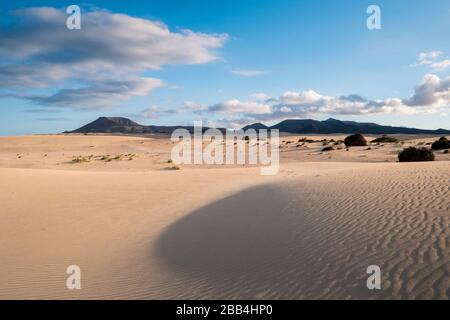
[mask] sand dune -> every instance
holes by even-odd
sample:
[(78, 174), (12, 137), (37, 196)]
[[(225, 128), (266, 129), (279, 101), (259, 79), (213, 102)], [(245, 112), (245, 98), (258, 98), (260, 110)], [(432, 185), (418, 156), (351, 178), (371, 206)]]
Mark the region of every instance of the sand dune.
[[(258, 168), (243, 167), (229, 168), (183, 168), (178, 171), (164, 171), (166, 153), (169, 143), (147, 139), (142, 147), (141, 138), (107, 137), (109, 148), (94, 137), (87, 144), (82, 137), (76, 137), (77, 151), (88, 153), (91, 142), (102, 152), (118, 153), (142, 150), (137, 161), (109, 163), (57, 164), (70, 158), (56, 150), (44, 160), (34, 161), (29, 169), (14, 158), (0, 161), (0, 255), (0, 298), (115, 299), (233, 298), (292, 299), (450, 299), (450, 204), (448, 189), (450, 178), (449, 162), (413, 163), (357, 162), (304, 161), (294, 157), (292, 151), (282, 164), (278, 176), (260, 177)], [(382, 274), (382, 290), (371, 291), (366, 288), (366, 267), (372, 264), (380, 265)], [(82, 290), (66, 290), (66, 266), (78, 264), (82, 271)], [(162, 155), (145, 170), (146, 153), (152, 142)], [(41, 149), (22, 146), (21, 153), (40, 160)], [(17, 153), (19, 147), (15, 144), (1, 154)]]
[[(204, 207), (188, 215), (174, 224), (162, 235), (157, 245), (157, 254), (174, 273), (181, 274), (192, 283), (195, 292), (202, 293), (201, 297), (295, 299), (325, 298), (448, 299), (450, 292), (449, 212), (448, 183), (450, 176), (445, 164), (429, 167), (421, 165), (407, 166), (380, 165), (375, 167), (341, 171), (330, 176), (304, 179), (252, 188)], [(367, 290), (365, 269), (371, 264), (380, 265), (382, 272), (382, 291)]]

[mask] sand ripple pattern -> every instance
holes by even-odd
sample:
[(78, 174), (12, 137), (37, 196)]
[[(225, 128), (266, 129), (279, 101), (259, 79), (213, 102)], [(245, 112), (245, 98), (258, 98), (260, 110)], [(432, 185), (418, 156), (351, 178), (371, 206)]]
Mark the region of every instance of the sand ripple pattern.
[[(301, 177), (274, 185), (252, 188), (207, 206), (186, 216), (169, 227), (162, 235), (153, 249), (163, 265), (171, 271), (172, 279), (158, 287), (158, 294), (150, 297), (171, 298), (208, 298), (319, 299), (450, 299), (450, 207), (449, 190), (450, 172), (447, 162), (430, 167), (425, 164), (390, 164), (361, 169), (345, 170), (328, 175)], [(381, 266), (382, 290), (368, 290), (366, 286), (366, 268), (372, 264)]]

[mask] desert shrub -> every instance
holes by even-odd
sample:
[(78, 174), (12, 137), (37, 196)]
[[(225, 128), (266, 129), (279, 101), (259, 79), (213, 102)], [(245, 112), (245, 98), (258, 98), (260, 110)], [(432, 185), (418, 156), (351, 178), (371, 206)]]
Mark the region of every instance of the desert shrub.
[(77, 156), (73, 157), (73, 158), (71, 162), (74, 163), (78, 163), (89, 162), (91, 159), (91, 157), (80, 156)]
[(431, 149), (424, 148), (420, 148), (410, 147), (403, 150), (398, 154), (398, 158), (399, 162), (406, 162), (425, 161), (434, 161), (434, 154)]
[(323, 153), (325, 151), (331, 151), (335, 149), (331, 146), (327, 146), (322, 149)]
[(433, 150), (437, 150), (450, 149), (450, 141), (445, 137), (441, 137), (440, 139), (433, 142), (431, 146), (431, 147)]
[(398, 142), (398, 139), (384, 135), (381, 137), (379, 137), (371, 141), (373, 143), (394, 143)]
[(180, 170), (181, 168), (179, 166), (175, 165), (172, 166), (168, 167), (167, 166), (166, 170)]
[(446, 154), (450, 153), (448, 149), (446, 149), (446, 151), (445, 149), (443, 153)]
[(367, 144), (367, 142), (365, 138), (360, 134), (353, 134), (355, 135), (351, 135), (345, 138), (344, 142), (347, 147), (354, 146), (366, 146)]

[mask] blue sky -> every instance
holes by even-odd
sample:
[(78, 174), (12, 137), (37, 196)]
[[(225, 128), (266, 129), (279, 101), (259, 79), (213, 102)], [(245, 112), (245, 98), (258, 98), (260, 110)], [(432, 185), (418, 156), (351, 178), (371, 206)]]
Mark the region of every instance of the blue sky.
[[(448, 39), (450, 28), (450, 1), (279, 1), (256, 0), (236, 1), (137, 1), (79, 1), (20, 1), (0, 3), (0, 135), (59, 132), (74, 129), (101, 116), (125, 116), (145, 124), (192, 124), (192, 120), (202, 120), (211, 125), (237, 126), (252, 122), (275, 123), (284, 118), (344, 119), (425, 128), (450, 128), (450, 43)], [(81, 7), (81, 30), (65, 30), (65, 8), (73, 3)], [(366, 8), (374, 3), (381, 8), (381, 30), (368, 30)], [(48, 9), (33, 11), (30, 7), (44, 7)]]

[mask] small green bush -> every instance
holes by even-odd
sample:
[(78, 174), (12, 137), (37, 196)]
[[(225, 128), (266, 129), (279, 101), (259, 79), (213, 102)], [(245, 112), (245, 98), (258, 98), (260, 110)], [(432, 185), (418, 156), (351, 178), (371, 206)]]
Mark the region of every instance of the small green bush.
[(439, 150), (450, 149), (450, 141), (445, 137), (441, 137), (440, 139), (433, 142), (431, 148), (434, 150)]
[(74, 163), (79, 163), (90, 162), (91, 158), (89, 155), (89, 157), (81, 156), (76, 156), (75, 158), (74, 156), (71, 162)]
[(353, 135), (347, 136), (344, 141), (344, 142), (347, 147), (354, 146), (366, 146), (367, 144), (367, 142), (365, 138), (360, 134), (355, 134)]
[(393, 137), (389, 137), (389, 136), (384, 135), (381, 137), (379, 137), (371, 141), (371, 143), (395, 143), (399, 142), (399, 140)]
[(410, 147), (403, 150), (398, 154), (398, 158), (399, 162), (407, 162), (426, 161), (434, 161), (435, 158), (433, 153), (432, 150), (425, 148), (420, 148)]

